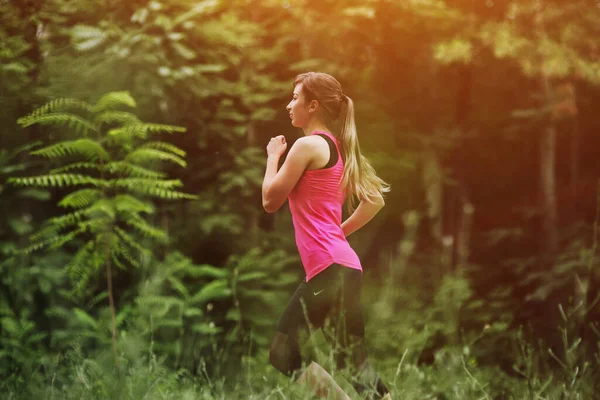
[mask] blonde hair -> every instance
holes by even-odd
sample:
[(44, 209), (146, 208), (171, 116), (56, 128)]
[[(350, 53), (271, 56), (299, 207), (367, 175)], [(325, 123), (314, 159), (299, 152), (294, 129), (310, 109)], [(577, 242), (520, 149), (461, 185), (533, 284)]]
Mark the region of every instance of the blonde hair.
[(339, 140), (341, 153), (344, 164), (344, 169), (342, 179), (342, 187), (346, 188), (346, 194), (349, 199), (348, 208), (351, 213), (355, 207), (355, 195), (362, 201), (376, 198), (390, 190), (389, 185), (377, 176), (374, 169), (365, 157), (361, 154), (354, 117), (354, 108), (353, 101), (343, 93), (340, 83), (331, 75), (318, 72), (309, 72), (298, 75), (294, 82), (294, 88), (301, 83), (303, 92), (308, 101), (317, 100), (322, 108), (323, 122)]

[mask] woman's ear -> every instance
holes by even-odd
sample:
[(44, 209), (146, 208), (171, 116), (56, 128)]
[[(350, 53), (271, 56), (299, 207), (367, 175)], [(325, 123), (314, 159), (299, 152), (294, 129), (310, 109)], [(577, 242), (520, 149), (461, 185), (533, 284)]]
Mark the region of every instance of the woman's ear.
[(309, 108), (309, 112), (314, 112), (318, 109), (319, 105), (318, 101), (316, 100), (312, 100), (310, 103)]

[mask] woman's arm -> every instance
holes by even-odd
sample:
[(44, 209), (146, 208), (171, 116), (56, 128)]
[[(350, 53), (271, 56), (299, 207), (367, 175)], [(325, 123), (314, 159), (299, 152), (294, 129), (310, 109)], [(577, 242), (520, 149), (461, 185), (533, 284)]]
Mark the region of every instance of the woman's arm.
[(344, 221), (341, 225), (343, 232), (346, 237), (350, 235), (365, 225), (384, 207), (385, 203), (383, 198), (380, 193), (375, 199), (362, 200), (359, 205), (349, 218)]
[(276, 212), (283, 204), (311, 161), (314, 153), (314, 143), (311, 137), (304, 137), (297, 140), (290, 150), (284, 163), (278, 172), (277, 169), (279, 159), (285, 150), (286, 145), (283, 136), (279, 136), (271, 141), (267, 149), (268, 154), (267, 165), (262, 187), (262, 199), (263, 207), (267, 212), (272, 213)]

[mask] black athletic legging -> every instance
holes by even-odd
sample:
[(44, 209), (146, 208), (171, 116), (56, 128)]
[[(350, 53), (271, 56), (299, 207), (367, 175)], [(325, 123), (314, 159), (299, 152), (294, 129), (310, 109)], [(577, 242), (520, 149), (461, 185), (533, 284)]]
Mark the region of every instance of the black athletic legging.
[(374, 388), (379, 397), (383, 397), (388, 391), (368, 362), (364, 344), (364, 322), (361, 307), (360, 297), (362, 282), (362, 271), (335, 264), (333, 264), (308, 281), (301, 283), (291, 298), (280, 319), (275, 337), (270, 349), (270, 362), (279, 370), (289, 376), (301, 368), (302, 362), (300, 351), (300, 331), (322, 328), (326, 318), (330, 315), (332, 324), (335, 356), (338, 368), (350, 367), (352, 375), (351, 381), (356, 390), (362, 394), (370, 387)]

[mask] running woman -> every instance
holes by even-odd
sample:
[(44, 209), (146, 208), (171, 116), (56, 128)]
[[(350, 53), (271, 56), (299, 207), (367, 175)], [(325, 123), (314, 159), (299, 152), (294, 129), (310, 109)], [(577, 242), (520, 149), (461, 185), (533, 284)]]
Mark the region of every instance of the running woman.
[[(270, 363), (289, 377), (301, 369), (302, 361), (300, 351), (301, 331), (322, 327), (326, 317), (331, 316), (334, 322), (337, 352), (336, 359), (339, 368), (348, 367), (352, 370), (352, 384), (361, 395), (371, 388), (375, 388), (376, 398), (389, 397), (389, 392), (367, 360), (364, 341), (365, 332), (360, 300), (362, 269), (358, 256), (345, 238), (370, 221), (384, 206), (383, 195), (390, 187), (376, 175), (375, 171), (360, 151), (354, 118), (353, 101), (343, 93), (340, 83), (328, 73), (309, 72), (297, 76), (294, 82), (293, 96), (287, 108), (293, 126), (303, 129), (305, 137), (296, 140), (279, 172), (278, 162), (288, 146), (283, 135), (271, 138), (267, 146), (267, 165), (262, 188), (263, 207), (268, 213), (276, 212), (288, 198), (294, 227), (296, 244), (307, 276), (294, 293), (281, 317), (270, 350)], [(326, 394), (324, 381), (328, 380), (342, 398), (347, 398), (326, 371), (313, 362), (298, 380), (312, 383), (317, 393)], [(351, 216), (342, 223), (342, 205), (348, 197)], [(361, 201), (355, 210), (354, 196)]]

